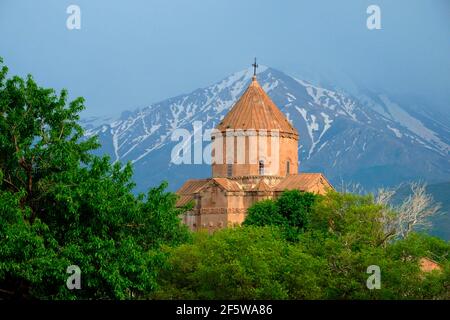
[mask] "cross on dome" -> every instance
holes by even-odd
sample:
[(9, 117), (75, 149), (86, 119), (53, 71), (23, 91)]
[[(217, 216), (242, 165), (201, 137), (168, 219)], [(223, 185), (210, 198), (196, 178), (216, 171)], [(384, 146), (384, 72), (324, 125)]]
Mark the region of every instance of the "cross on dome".
[(255, 80), (256, 76), (256, 71), (259, 66), (257, 63), (257, 60), (255, 56), (254, 61), (254, 63), (252, 65), (254, 69), (253, 79), (254, 78)]

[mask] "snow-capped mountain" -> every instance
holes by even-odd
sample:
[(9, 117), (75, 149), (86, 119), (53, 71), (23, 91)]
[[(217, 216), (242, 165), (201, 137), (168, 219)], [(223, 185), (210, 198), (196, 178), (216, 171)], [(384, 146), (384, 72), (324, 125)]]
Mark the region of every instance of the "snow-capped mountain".
[[(302, 80), (294, 78), (272, 68), (263, 67), (259, 70), (258, 81), (275, 103), (286, 115), (300, 133), (299, 148), (300, 171), (324, 172), (334, 184), (357, 182), (369, 188), (382, 185), (390, 185), (409, 180), (421, 180), (431, 182), (450, 181), (450, 127), (429, 116), (411, 112), (384, 94), (349, 94), (329, 88), (322, 88)], [(169, 181), (170, 190), (175, 190), (188, 178), (209, 177), (210, 165), (176, 165), (170, 162), (172, 148), (180, 141), (172, 141), (172, 133), (177, 129), (183, 128), (193, 133), (193, 121), (203, 121), (203, 130), (215, 127), (238, 99), (251, 81), (252, 71), (247, 69), (236, 73), (211, 86), (159, 102), (143, 109), (123, 112), (120, 118), (100, 124), (84, 120), (87, 136), (98, 135), (102, 148), (96, 152), (100, 154), (109, 153), (113, 161), (127, 162), (131, 161), (134, 165), (137, 190), (142, 191), (165, 180)]]

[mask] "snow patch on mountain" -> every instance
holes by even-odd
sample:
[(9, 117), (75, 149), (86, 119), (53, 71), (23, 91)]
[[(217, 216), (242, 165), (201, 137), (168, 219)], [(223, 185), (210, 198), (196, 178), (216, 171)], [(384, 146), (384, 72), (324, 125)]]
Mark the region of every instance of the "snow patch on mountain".
[(403, 135), (402, 135), (398, 129), (394, 128), (389, 125), (387, 125), (387, 128), (392, 131), (393, 131), (393, 132), (397, 138), (402, 138)]
[(391, 101), (387, 96), (382, 94), (379, 97), (387, 108), (392, 120), (394, 120), (434, 146), (438, 151), (444, 154), (450, 152), (450, 147), (445, 143), (437, 136), (435, 132), (429, 129), (419, 120), (415, 118), (410, 115), (397, 104)]

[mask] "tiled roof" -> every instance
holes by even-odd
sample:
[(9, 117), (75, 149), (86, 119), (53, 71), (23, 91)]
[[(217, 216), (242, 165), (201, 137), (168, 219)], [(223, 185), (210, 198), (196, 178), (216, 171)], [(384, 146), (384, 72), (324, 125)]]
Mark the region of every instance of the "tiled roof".
[(179, 196), (177, 200), (176, 205), (177, 207), (181, 207), (187, 204), (191, 201), (194, 200), (194, 195), (202, 189), (210, 180), (211, 179), (193, 179), (186, 181), (183, 185), (176, 193)]
[(297, 174), (289, 175), (279, 183), (279, 184), (275, 186), (274, 190), (279, 191), (296, 189), (304, 191), (312, 190), (315, 185), (322, 183), (331, 188), (333, 187), (331, 185), (322, 173), (301, 173)]
[(219, 184), (221, 186), (227, 191), (242, 191), (243, 189), (239, 183), (235, 181), (227, 179), (228, 178), (213, 178), (213, 180)]
[(184, 184), (176, 193), (180, 195), (187, 195), (196, 193), (205, 185), (211, 180), (209, 179), (193, 179), (186, 181)]
[(421, 271), (426, 272), (430, 272), (434, 270), (442, 270), (442, 268), (438, 263), (433, 260), (426, 257), (422, 257), (419, 261)]
[(214, 182), (227, 191), (242, 191), (243, 189), (240, 184), (236, 181), (231, 180), (226, 178), (213, 178), (211, 179), (192, 179), (187, 181), (176, 193), (181, 196), (193, 195), (201, 191), (201, 189), (209, 183)]
[(271, 187), (266, 183), (262, 180), (260, 180), (255, 186), (252, 190), (255, 191), (271, 191)]
[(289, 133), (298, 136), (298, 132), (290, 123), (282, 112), (278, 108), (262, 88), (254, 77), (251, 83), (245, 92), (217, 127), (218, 130), (225, 131), (228, 129), (238, 129), (247, 130), (251, 129), (256, 130), (278, 130), (282, 133)]
[(194, 196), (193, 194), (191, 195), (181, 195), (177, 200), (176, 205), (177, 207), (181, 207), (187, 204), (193, 200), (194, 200)]

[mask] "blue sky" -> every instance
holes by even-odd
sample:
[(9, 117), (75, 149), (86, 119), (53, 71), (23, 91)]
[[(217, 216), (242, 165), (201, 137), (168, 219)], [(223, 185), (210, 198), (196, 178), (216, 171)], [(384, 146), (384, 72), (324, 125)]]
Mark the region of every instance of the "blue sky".
[[(12, 74), (25, 75), (30, 72), (44, 86), (69, 89), (71, 96), (85, 96), (88, 109), (83, 115), (114, 115), (123, 110), (146, 106), (153, 102), (206, 86), (250, 65), (255, 55), (261, 63), (300, 78), (347, 87), (351, 84), (387, 93), (395, 97), (417, 97), (425, 101), (424, 107), (445, 111), (450, 111), (450, 0), (353, 0), (349, 1), (323, 0), (293, 1), (257, 0), (160, 0), (156, 1), (142, 0), (113, 1), (99, 0), (0, 0), (0, 53)], [(380, 5), (382, 29), (369, 31), (366, 26), (367, 7), (372, 4)], [(71, 3), (81, 7), (81, 30), (66, 29), (67, 8)]]

